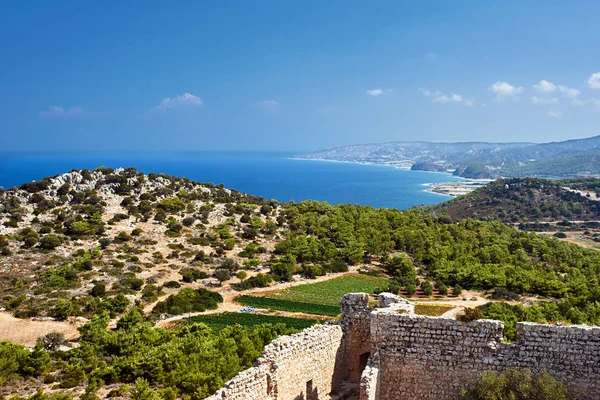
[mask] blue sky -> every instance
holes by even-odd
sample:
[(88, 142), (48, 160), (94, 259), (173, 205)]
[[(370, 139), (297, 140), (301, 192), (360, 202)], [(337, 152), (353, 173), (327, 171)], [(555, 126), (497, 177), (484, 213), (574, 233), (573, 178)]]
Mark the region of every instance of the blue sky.
[(552, 141), (600, 135), (600, 9), (595, 1), (308, 1), (62, 1), (5, 1), (0, 4), (0, 129), (4, 150), (281, 150), (302, 151), (348, 144), (400, 140), (461, 141)]

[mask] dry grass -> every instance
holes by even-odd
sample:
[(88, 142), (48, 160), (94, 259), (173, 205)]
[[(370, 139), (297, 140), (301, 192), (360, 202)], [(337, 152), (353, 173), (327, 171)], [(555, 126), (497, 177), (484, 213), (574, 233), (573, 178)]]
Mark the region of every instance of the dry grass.
[(456, 306), (444, 304), (415, 303), (415, 313), (419, 315), (432, 316), (440, 316), (451, 310), (455, 308)]

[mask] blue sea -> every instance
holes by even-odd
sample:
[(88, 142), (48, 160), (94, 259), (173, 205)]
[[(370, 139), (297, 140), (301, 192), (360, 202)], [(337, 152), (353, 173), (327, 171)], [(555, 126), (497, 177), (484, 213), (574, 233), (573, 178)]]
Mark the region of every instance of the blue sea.
[(133, 167), (146, 173), (152, 172), (184, 177), (201, 182), (210, 182), (262, 197), (286, 202), (292, 200), (297, 202), (308, 199), (324, 201), (334, 204), (347, 203), (369, 205), (379, 208), (383, 207), (405, 209), (422, 204), (435, 204), (449, 199), (449, 197), (424, 191), (429, 183), (461, 180), (448, 174), (401, 170), (392, 167), (333, 162), (298, 160), (290, 159), (292, 154), (282, 153), (200, 152), (91, 152), (87, 153), (55, 152), (42, 153), (4, 152), (0, 154), (0, 186), (7, 188), (31, 181), (77, 169), (94, 169), (100, 166), (116, 168), (121, 167)]

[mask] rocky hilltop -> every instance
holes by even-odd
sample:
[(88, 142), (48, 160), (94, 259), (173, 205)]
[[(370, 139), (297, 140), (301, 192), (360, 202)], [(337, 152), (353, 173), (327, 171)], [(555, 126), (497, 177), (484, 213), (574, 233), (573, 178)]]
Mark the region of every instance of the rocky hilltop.
[(101, 168), (94, 171), (73, 171), (0, 192), (0, 289), (3, 294), (0, 306), (18, 317), (51, 317), (62, 319), (78, 316), (87, 317), (106, 309), (115, 317), (134, 303), (151, 306), (159, 298), (179, 287), (181, 278), (191, 283), (201, 279), (216, 283), (215, 270), (223, 267), (222, 278), (229, 279), (243, 263), (254, 267), (268, 260), (267, 248), (272, 249), (272, 239), (278, 229), (276, 221), (280, 210), (278, 203), (210, 184), (202, 184), (185, 179), (154, 174), (146, 175), (132, 168), (120, 169)]

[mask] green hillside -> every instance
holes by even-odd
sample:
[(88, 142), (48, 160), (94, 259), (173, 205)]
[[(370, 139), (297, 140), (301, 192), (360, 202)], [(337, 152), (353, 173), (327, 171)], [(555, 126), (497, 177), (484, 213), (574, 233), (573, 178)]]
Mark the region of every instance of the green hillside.
[(532, 176), (559, 177), (589, 175), (600, 175), (600, 148), (595, 148), (590, 150), (569, 152), (546, 158), (521, 166), (514, 166), (502, 170), (501, 174), (507, 176), (519, 177)]
[[(543, 222), (568, 220), (587, 221), (600, 219), (600, 202), (592, 200), (562, 186), (571, 181), (552, 181), (536, 178), (514, 178), (498, 180), (469, 194), (454, 199), (432, 208), (436, 213), (441, 212), (456, 220), (471, 218), (483, 220), (494, 220), (506, 223), (531, 222)], [(587, 185), (585, 180), (581, 179), (576, 181), (579, 187), (591, 186), (598, 183), (598, 179), (591, 179)]]

